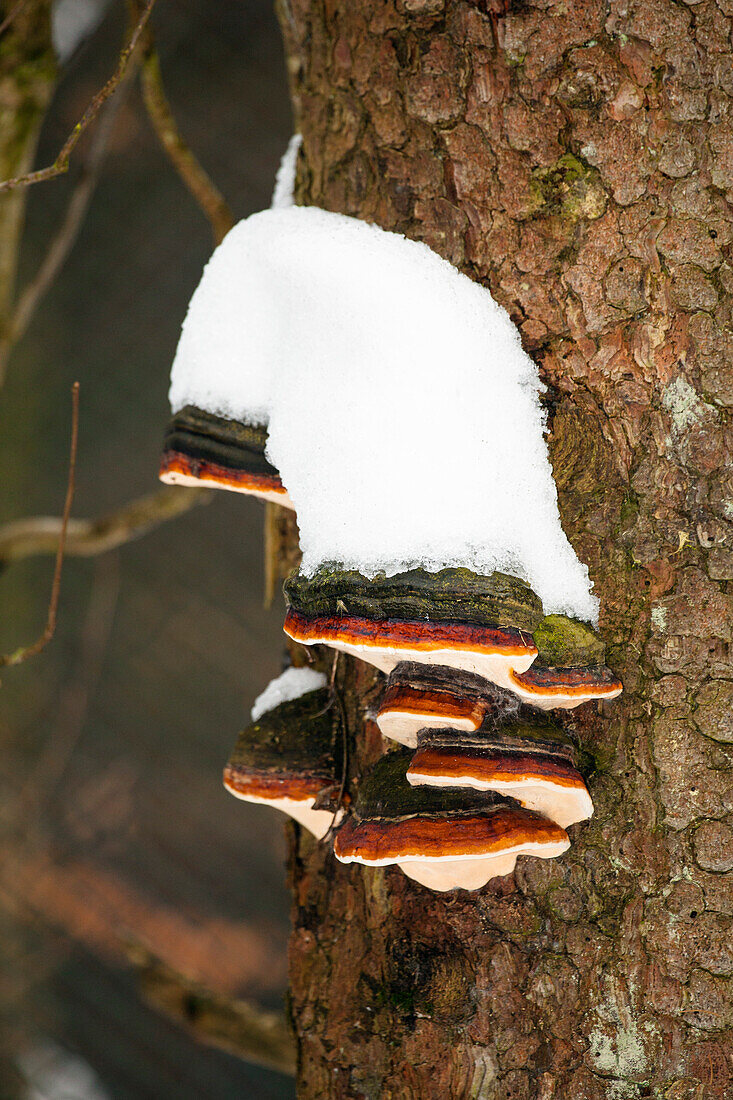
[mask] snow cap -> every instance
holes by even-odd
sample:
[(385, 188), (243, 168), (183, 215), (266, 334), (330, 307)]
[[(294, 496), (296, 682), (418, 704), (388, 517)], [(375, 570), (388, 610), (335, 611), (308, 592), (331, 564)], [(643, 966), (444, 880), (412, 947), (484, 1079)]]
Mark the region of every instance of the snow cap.
[(306, 574), (331, 561), (367, 574), (394, 573), (421, 564), (432, 571), (456, 564), (486, 575), (498, 570), (527, 580), (546, 609), (594, 621), (598, 613), (585, 566), (578, 561), (561, 527), (546, 446), (537, 367), (522, 349), (518, 330), (490, 294), (422, 244), (351, 218), (313, 208), (290, 207), (258, 213), (235, 226), (212, 256), (189, 307), (173, 367), (170, 396), (174, 413), (188, 404), (243, 423), (269, 425), (267, 456), (283, 478), (297, 511)]
[(266, 688), (258, 695), (253, 704), (251, 711), (252, 722), (259, 720), (263, 715), (284, 703), (300, 698), (311, 692), (323, 689), (327, 686), (327, 679), (324, 674), (309, 667), (290, 667), (277, 677), (270, 681)]

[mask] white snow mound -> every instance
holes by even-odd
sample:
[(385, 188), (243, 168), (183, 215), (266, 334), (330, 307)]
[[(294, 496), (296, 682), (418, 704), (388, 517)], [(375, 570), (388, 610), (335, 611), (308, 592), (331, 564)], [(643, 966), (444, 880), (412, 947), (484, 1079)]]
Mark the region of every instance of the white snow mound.
[(271, 208), (280, 209), (292, 206), (294, 202), (294, 193), (297, 165), (297, 156), (302, 143), (302, 135), (296, 132), (291, 138), (283, 155), (276, 175), (275, 186), (271, 201)]
[(281, 704), (298, 698), (310, 692), (318, 690), (326, 686), (327, 680), (325, 675), (307, 667), (300, 668), (290, 667), (279, 676), (271, 681), (260, 695), (255, 699), (251, 712), (252, 721), (257, 721), (262, 715), (274, 709)]
[(537, 366), (523, 351), (517, 328), (488, 292), (421, 244), (354, 219), (314, 208), (294, 207), (259, 212), (234, 227), (214, 254), (191, 301), (172, 371), (171, 401), (174, 412), (189, 403), (235, 420), (269, 423), (268, 457), (279, 470), (296, 508), (306, 574), (329, 562), (370, 575), (415, 567), (465, 566), (484, 574), (499, 570), (525, 579), (543, 601), (545, 613), (564, 613), (596, 622), (598, 600), (591, 594), (587, 568), (578, 560), (561, 527), (546, 445)]

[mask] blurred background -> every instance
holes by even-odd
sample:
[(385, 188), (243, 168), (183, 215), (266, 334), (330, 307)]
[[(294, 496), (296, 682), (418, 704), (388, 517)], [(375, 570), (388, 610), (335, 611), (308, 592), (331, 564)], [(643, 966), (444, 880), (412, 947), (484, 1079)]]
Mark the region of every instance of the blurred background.
[[(0, 1047), (0, 1097), (48, 1098), (293, 1097), (292, 1079), (241, 1060), (196, 1038), (201, 986), (217, 999), (245, 998), (281, 1012), (285, 988), (288, 912), (281, 817), (228, 797), (221, 785), (221, 769), (254, 698), (283, 665), (282, 609), (263, 609), (263, 505), (250, 499), (214, 490), (209, 503), (102, 557), (65, 560), (57, 634), (43, 653), (17, 668), (4, 669), (0, 689)], [(165, 158), (133, 86), (118, 111), (98, 186), (73, 252), (12, 357), (0, 400), (0, 521), (61, 512), (67, 476), (72, 381), (81, 383), (75, 516), (97, 516), (157, 487), (156, 470), (166, 421), (168, 374), (185, 308), (212, 248), (210, 227)], [(181, 132), (240, 218), (268, 205), (278, 163), (292, 130), (280, 39), (270, 0), (158, 0), (153, 22), (166, 90)], [(56, 43), (67, 53), (35, 163), (49, 164), (94, 93), (114, 69), (126, 23), (124, 4), (61, 0)], [(0, 575), (0, 653), (37, 638), (45, 620), (54, 563), (49, 555), (12, 563)], [(74, 159), (70, 174), (30, 188), (18, 284), (30, 280), (65, 210), (76, 174)], [(160, 977), (171, 966), (182, 980), (183, 1025), (161, 1013)]]

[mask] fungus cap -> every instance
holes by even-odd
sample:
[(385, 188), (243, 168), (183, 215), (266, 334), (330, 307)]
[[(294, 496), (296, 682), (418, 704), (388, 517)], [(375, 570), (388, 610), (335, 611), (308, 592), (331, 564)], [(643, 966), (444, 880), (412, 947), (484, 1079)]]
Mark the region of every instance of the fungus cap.
[(170, 484), (222, 488), (251, 495), (292, 508), (292, 503), (276, 469), (265, 457), (267, 430), (263, 425), (250, 425), (226, 419), (190, 405), (178, 411), (170, 421), (165, 438), (159, 474), (160, 481)]
[(306, 645), (322, 644), (359, 658), (389, 674), (399, 663), (408, 661), (431, 665), (447, 666), (480, 676), (502, 687), (510, 687), (514, 671), (526, 671), (536, 656), (537, 650), (529, 635), (512, 628), (493, 628), (458, 622), (429, 622), (423, 621), (373, 620), (359, 616), (309, 617), (290, 607), (285, 619), (284, 630), (289, 637)]
[(508, 687), (517, 694), (522, 701), (534, 707), (544, 710), (555, 709), (572, 709), (591, 700), (610, 700), (616, 698), (624, 689), (619, 679), (606, 666), (551, 668), (534, 666), (523, 670), (513, 669), (509, 676)]
[(383, 756), (360, 787), (353, 813), (346, 817), (335, 834), (334, 849), (337, 859), (345, 863), (355, 862), (375, 866), (397, 864), (406, 874), (436, 890), (477, 889), (494, 876), (510, 873), (519, 854), (550, 858), (563, 853), (570, 844), (566, 832), (555, 823), (509, 800), (463, 791), (447, 791), (410, 787), (405, 778), (410, 756), (400, 750)]
[(444, 666), (427, 667), (414, 662), (404, 662), (397, 665), (389, 677), (380, 704), (376, 720), (382, 734), (411, 748), (417, 747), (418, 733), (423, 728), (475, 731), (489, 718), (516, 711), (520, 704), (514, 693), (504, 691), (482, 678)]
[(583, 777), (574, 765), (569, 753), (564, 751), (546, 751), (533, 745), (531, 741), (509, 747), (495, 739), (440, 730), (423, 730), (419, 738), (418, 749), (407, 771), (407, 778), (410, 784), (489, 791), (516, 799), (522, 806), (540, 813), (564, 828), (590, 817), (593, 812), (593, 804)]
[(447, 568), (432, 574), (423, 568), (369, 578), (357, 572), (325, 566), (310, 577), (299, 573), (288, 578), (284, 586), (288, 609), (284, 627), (286, 634), (305, 644), (324, 644), (358, 657), (388, 673), (400, 662), (450, 666), (505, 685), (512, 670), (525, 671), (538, 653), (529, 630), (541, 620), (541, 603), (525, 582), (498, 572), (485, 577), (462, 568)]
[(319, 689), (282, 703), (262, 715), (242, 732), (224, 770), (224, 786), (234, 796), (246, 801), (267, 805), (286, 813), (302, 824), (319, 839), (325, 836), (339, 812), (333, 797), (338, 787), (340, 739), (337, 733), (337, 718), (327, 689)]
[(477, 889), (493, 877), (510, 873), (518, 855), (534, 855), (544, 859), (561, 855), (569, 846), (568, 836), (557, 824), (529, 810), (507, 804), (487, 807), (477, 814), (414, 815), (400, 818), (345, 819), (336, 835), (334, 849), (337, 858), (343, 863), (356, 862), (373, 866), (396, 864), (407, 874), (433, 889), (446, 890), (458, 888)]

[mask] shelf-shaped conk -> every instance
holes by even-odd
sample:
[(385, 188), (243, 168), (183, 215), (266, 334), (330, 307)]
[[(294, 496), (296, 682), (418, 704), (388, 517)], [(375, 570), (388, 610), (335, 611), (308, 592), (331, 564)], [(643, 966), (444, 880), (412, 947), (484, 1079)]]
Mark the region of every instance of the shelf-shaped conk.
[(268, 805), (290, 815), (320, 840), (338, 817), (338, 795), (341, 779), (342, 738), (337, 716), (338, 708), (334, 708), (328, 689), (322, 688), (283, 703), (264, 713), (241, 733), (224, 771), (224, 785), (229, 792), (242, 800)]
[(289, 507), (292, 503), (276, 469), (265, 456), (267, 428), (261, 425), (250, 425), (219, 416), (188, 404), (175, 414), (169, 423), (165, 438), (159, 474), (160, 480), (169, 484), (222, 488), (251, 495)]
[(445, 569), (433, 575), (420, 568), (392, 576), (367, 579), (358, 572), (321, 570), (310, 578), (298, 574), (285, 581), (285, 592), (289, 607), (284, 626), (286, 634), (305, 644), (325, 644), (362, 659), (389, 673), (401, 661), (448, 666), (480, 676), (505, 687), (513, 670), (527, 671), (537, 654), (530, 629), (542, 619), (540, 601), (522, 581), (497, 573), (489, 577), (478, 576), (465, 569)]
[(479, 889), (491, 879), (511, 873), (520, 854), (553, 859), (569, 847), (568, 835), (558, 824), (508, 799), (472, 791), (439, 790), (411, 786), (405, 778), (411, 755), (401, 749), (383, 756), (360, 784), (354, 808), (337, 829), (334, 844), (335, 855), (341, 862), (377, 866), (396, 865), (409, 877), (433, 890)]
[(402, 662), (396, 666), (389, 676), (377, 713), (376, 720), (382, 734), (413, 749), (417, 747), (419, 731), (425, 728), (475, 731), (488, 720), (517, 712), (520, 704), (516, 696), (481, 677), (446, 666), (425, 665), (414, 662)]
[(415, 786), (425, 785), (435, 788), (468, 788), (512, 797), (528, 809), (535, 810), (564, 828), (590, 817), (593, 812), (593, 804), (584, 779), (576, 767), (574, 749), (558, 727), (521, 721), (511, 721), (478, 732), (438, 729), (420, 731), (417, 750), (406, 773), (408, 781)]
[[(284, 626), (287, 635), (306, 645), (323, 644), (360, 658), (389, 673), (405, 662), (428, 666), (443, 666), (488, 682), (484, 694), (490, 697), (492, 684), (513, 693), (519, 699), (538, 709), (571, 708), (592, 699), (613, 699), (623, 686), (597, 659), (603, 647), (590, 627), (560, 615), (543, 618), (540, 601), (524, 582), (497, 572), (485, 578), (464, 569), (446, 569), (434, 574), (421, 569), (369, 579), (356, 572), (322, 568), (313, 576), (294, 575), (284, 584), (288, 608)], [(456, 692), (430, 688), (413, 691), (412, 703), (419, 711), (421, 690), (427, 707), (446, 706), (446, 725), (455, 706)], [(482, 708), (475, 682), (470, 688), (471, 713), (465, 714), (465, 722), (473, 722)], [(413, 737), (408, 730), (399, 740)]]

